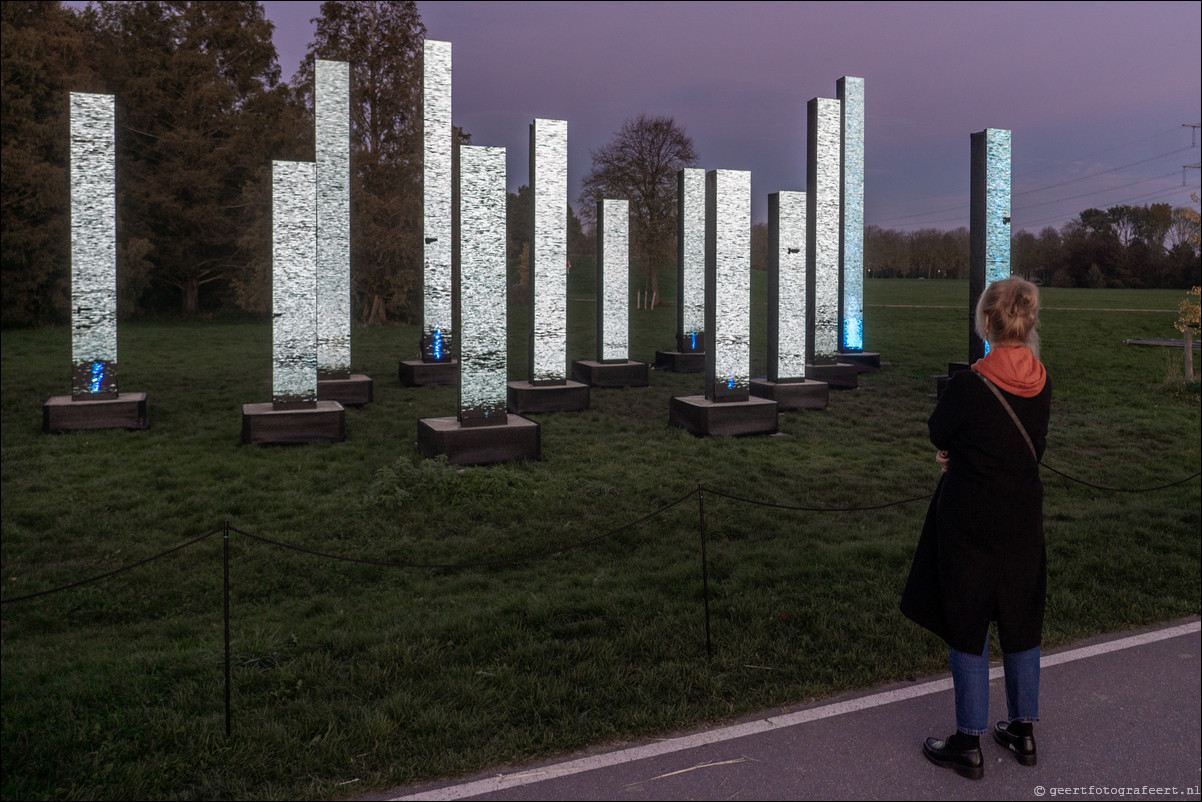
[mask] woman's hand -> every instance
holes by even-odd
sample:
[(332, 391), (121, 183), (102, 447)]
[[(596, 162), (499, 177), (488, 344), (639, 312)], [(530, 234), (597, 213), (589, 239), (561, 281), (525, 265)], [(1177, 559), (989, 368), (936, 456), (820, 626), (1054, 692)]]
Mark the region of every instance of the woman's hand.
[(949, 458), (949, 454), (947, 450), (941, 450), (936, 453), (935, 461), (940, 465), (942, 472), (946, 473), (948, 469)]

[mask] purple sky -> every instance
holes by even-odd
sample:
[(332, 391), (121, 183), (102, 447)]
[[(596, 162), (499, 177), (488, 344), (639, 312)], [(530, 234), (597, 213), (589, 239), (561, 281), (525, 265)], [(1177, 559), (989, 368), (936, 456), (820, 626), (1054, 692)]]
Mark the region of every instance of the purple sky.
[[(1013, 130), (1013, 230), (1059, 226), (1086, 207), (1161, 202), (1184, 206), (1199, 185), (1198, 161), (1202, 137), (1186, 126), (1202, 119), (1202, 2), (1083, 3), (757, 3), (418, 2), (430, 38), (453, 42), (453, 118), (479, 144), (507, 147), (510, 190), (528, 181), (528, 125), (535, 116), (568, 121), (570, 201), (577, 207), (580, 181), (590, 166), (590, 151), (606, 143), (626, 118), (642, 113), (673, 116), (695, 141), (703, 168), (752, 170), (754, 220), (765, 221), (769, 192), (805, 189), (806, 102), (813, 97), (835, 97), (835, 80), (846, 74), (866, 79), (866, 223), (902, 229), (968, 226), (970, 134), (990, 126)], [(320, 2), (265, 2), (286, 77), (295, 71), (311, 38)]]

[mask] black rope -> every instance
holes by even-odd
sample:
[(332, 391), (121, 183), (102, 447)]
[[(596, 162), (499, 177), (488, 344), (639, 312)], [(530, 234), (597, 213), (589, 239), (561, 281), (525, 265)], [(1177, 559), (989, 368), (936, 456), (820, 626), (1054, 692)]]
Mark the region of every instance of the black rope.
[(22, 596), (0, 600), (0, 604), (5, 604), (18, 602), (63, 591), (101, 580), (146, 564), (196, 544), (222, 531), (222, 529), (216, 529), (183, 544), (142, 560), (93, 577), (58, 587)]
[(1132, 493), (1138, 493), (1151, 492), (1178, 486), (1184, 484), (1202, 476), (1202, 472), (1197, 472), (1181, 480), (1153, 487), (1136, 489), (1115, 488), (1098, 485), (1073, 477), (1041, 462), (1041, 466), (1058, 475), (1073, 482), (1092, 488), (1109, 492)]
[(348, 557), (315, 550), (252, 534), (235, 528), (231, 530), (257, 541), (313, 556), (344, 562), (382, 567), (436, 569), (457, 569), (500, 566), (522, 563), (564, 553), (593, 544), (641, 524), (692, 498), (695, 492), (690, 490), (687, 494), (634, 521), (596, 536), (556, 549), (506, 559), (457, 563), (426, 563), (390, 562)]
[(713, 495), (744, 503), (773, 508), (796, 511), (819, 512), (852, 512), (876, 510), (931, 499), (934, 493), (873, 506), (833, 508), (798, 506), (769, 502), (759, 501), (715, 490), (711, 488), (707, 491)]

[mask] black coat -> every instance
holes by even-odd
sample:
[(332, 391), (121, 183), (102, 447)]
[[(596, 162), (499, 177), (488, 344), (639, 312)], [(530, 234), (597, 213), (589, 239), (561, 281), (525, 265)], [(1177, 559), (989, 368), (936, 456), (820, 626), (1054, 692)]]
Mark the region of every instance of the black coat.
[[(966, 370), (952, 375), (928, 422), (931, 443), (949, 453), (949, 462), (929, 507), (901, 604), (902, 613), (944, 639), (954, 649), (971, 654), (983, 653), (990, 619), (996, 620), (1003, 653), (1022, 652), (1040, 645), (1046, 597), (1046, 554), (1042, 523), (1043, 488), (1035, 458), (1008, 413), (975, 371)], [(1049, 380), (1040, 393), (1030, 399), (1002, 392), (1027, 431), (1041, 459), (1045, 449), (1052, 387)]]

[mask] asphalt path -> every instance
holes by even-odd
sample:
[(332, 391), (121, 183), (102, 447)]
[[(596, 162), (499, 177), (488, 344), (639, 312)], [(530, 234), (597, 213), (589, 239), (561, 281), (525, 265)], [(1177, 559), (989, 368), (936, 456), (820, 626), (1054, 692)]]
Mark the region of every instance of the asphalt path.
[[(1023, 767), (987, 736), (981, 740), (987, 766), (984, 779), (972, 781), (930, 764), (920, 752), (925, 736), (946, 737), (954, 728), (954, 703), (949, 674), (764, 712), (747, 719), (636, 744), (611, 745), (557, 760), (516, 767), (502, 767), (460, 780), (396, 789), (364, 799), (620, 800), (679, 799), (1045, 799), (1069, 796), (1079, 799), (1169, 798), (1198, 799), (1202, 775), (1202, 627), (1197, 616), (1146, 630), (1099, 637), (1043, 653), (1041, 680), (1041, 720), (1035, 729), (1039, 760), (1035, 767)], [(991, 708), (994, 720), (1004, 718), (1005, 704), (1000, 665), (991, 671)]]

